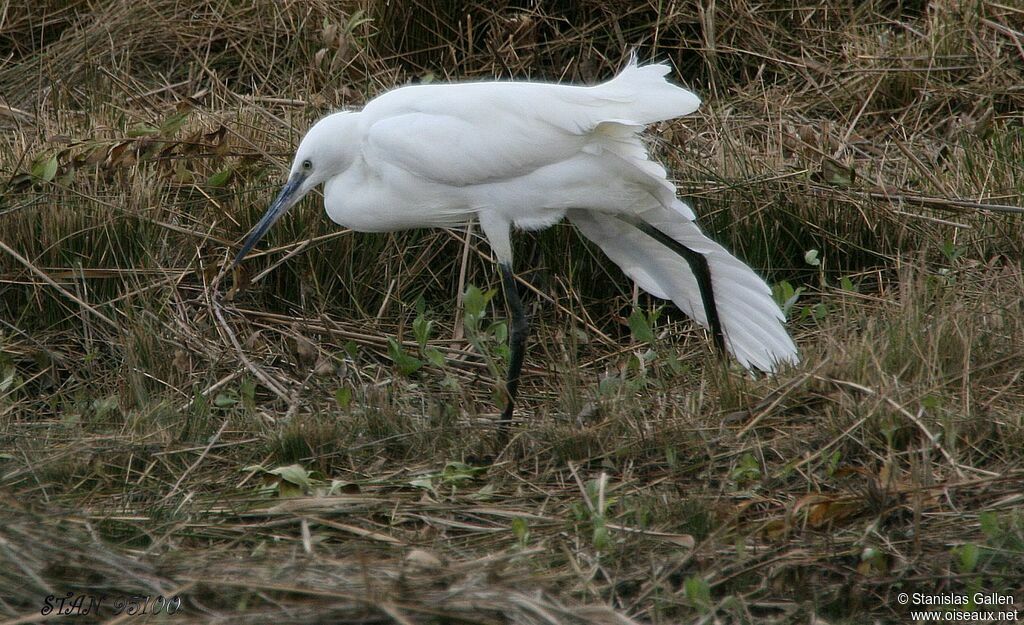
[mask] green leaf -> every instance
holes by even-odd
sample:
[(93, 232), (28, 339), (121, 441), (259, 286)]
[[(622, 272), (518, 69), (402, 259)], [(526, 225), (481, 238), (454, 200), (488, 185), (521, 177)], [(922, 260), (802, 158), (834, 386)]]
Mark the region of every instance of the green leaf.
[(47, 158), (37, 160), (33, 165), (31, 174), (36, 178), (48, 182), (52, 181), (56, 174), (58, 167), (58, 161), (56, 155)]
[(458, 486), (475, 479), (487, 471), (487, 467), (476, 467), (461, 462), (453, 461), (447, 463), (442, 472), (441, 478), (444, 483), (450, 484)]
[(487, 304), (497, 292), (494, 288), (485, 292), (470, 284), (463, 295), (463, 304), (464, 314), (463, 321), (465, 329), (471, 336), (478, 334), (481, 320), (485, 317)]
[(820, 175), (820, 179), (825, 183), (838, 186), (851, 186), (856, 179), (856, 170), (839, 162), (832, 159), (826, 159), (822, 164)]
[(474, 285), (469, 285), (466, 290), (463, 296), (463, 303), (466, 315), (480, 316), (486, 303), (483, 292), (479, 288)]
[(784, 280), (776, 284), (773, 288), (773, 296), (775, 300), (786, 315), (796, 302), (803, 290), (803, 287), (795, 288), (789, 282)]
[(737, 467), (733, 469), (731, 476), (734, 481), (747, 481), (759, 479), (761, 476), (761, 470), (759, 462), (753, 454), (749, 453), (745, 453), (740, 459)]
[(989, 511), (979, 513), (979, 521), (981, 529), (986, 538), (991, 541), (997, 538), (1002, 532), (999, 518), (996, 513)]
[(286, 481), (282, 481), (278, 483), (278, 492), (281, 497), (297, 497), (304, 494), (304, 490), (299, 486)]
[(389, 355), (402, 376), (410, 376), (421, 368), (424, 364), (424, 362), (408, 354), (397, 341), (392, 338), (388, 338), (388, 346)]
[(334, 479), (332, 481), (327, 493), (329, 495), (335, 495), (339, 493), (357, 493), (361, 491), (357, 483)]
[(239, 400), (231, 394), (225, 393), (219, 393), (214, 400), (214, 405), (219, 408), (226, 408), (237, 404)]
[(830, 173), (830, 177), (828, 181), (830, 184), (838, 186), (849, 186), (853, 183), (854, 177), (852, 170), (848, 170), (848, 172), (844, 172), (840, 170), (837, 170)]
[(520, 517), (514, 517), (511, 522), (511, 530), (518, 543), (522, 546), (526, 545), (529, 539), (529, 529), (527, 521)]
[(239, 387), (239, 392), (242, 399), (246, 405), (251, 406), (255, 403), (256, 384), (252, 379), (247, 377), (242, 380)]
[(157, 128), (149, 124), (141, 123), (143, 124), (137, 124), (128, 129), (127, 133), (128, 137), (136, 138), (139, 137), (151, 136), (160, 134), (160, 129)]
[(638, 309), (634, 309), (628, 318), (628, 322), (632, 335), (637, 341), (644, 342), (655, 342), (655, 336), (646, 316)]
[(423, 354), (427, 361), (437, 367), (442, 367), (445, 363), (445, 356), (437, 349), (429, 346), (424, 349)]
[(352, 392), (350, 388), (346, 387), (340, 387), (335, 393), (335, 398), (338, 405), (342, 410), (347, 409), (351, 402), (352, 396)]
[(433, 326), (433, 322), (427, 319), (424, 313), (420, 313), (413, 322), (413, 327), (414, 335), (421, 350), (425, 348), (430, 336)]
[(119, 406), (119, 399), (115, 396), (109, 396), (107, 397), (94, 400), (92, 406), (98, 418), (102, 419), (117, 413)]
[(599, 380), (598, 385), (598, 395), (604, 397), (613, 396), (622, 386), (622, 380), (616, 375), (609, 375)]
[(415, 488), (419, 488), (429, 490), (433, 490), (434, 488), (433, 479), (429, 476), (423, 476), (425, 477), (416, 478), (409, 481), (409, 485)]
[(966, 253), (966, 248), (958, 246), (951, 241), (947, 241), (942, 244), (941, 250), (943, 254), (950, 263), (954, 262)]
[(280, 477), (282, 481), (305, 490), (311, 489), (313, 485), (309, 472), (303, 468), (301, 464), (290, 464), (287, 466), (280, 466), (267, 472)]
[(190, 111), (187, 107), (185, 109), (174, 113), (165, 119), (162, 123), (159, 130), (160, 134), (168, 137), (172, 136), (178, 132), (188, 118)]
[(489, 326), (488, 331), (498, 343), (503, 344), (507, 343), (508, 337), (508, 324), (504, 321), (496, 321)]
[(980, 555), (980, 550), (977, 545), (969, 543), (959, 546), (958, 551), (960, 573), (970, 573), (976, 568)]
[(838, 469), (841, 458), (841, 450), (835, 450), (829, 457), (827, 465), (827, 472), (830, 476), (835, 474)]
[(471, 495), (472, 499), (479, 501), (488, 501), (494, 498), (497, 489), (494, 484), (488, 483), (483, 486), (475, 493)]
[(602, 550), (607, 549), (610, 544), (610, 536), (609, 531), (604, 522), (604, 518), (598, 517), (594, 519), (592, 540), (594, 548), (598, 550)]
[(665, 459), (668, 467), (674, 469), (679, 466), (679, 456), (678, 449), (674, 446), (669, 445), (665, 449)]
[(345, 343), (343, 350), (344, 349), (345, 354), (351, 359), (354, 360), (358, 358), (359, 352), (359, 345), (354, 341), (350, 340)]
[(222, 170), (210, 176), (207, 180), (207, 185), (214, 188), (223, 187), (230, 179), (233, 172), (233, 169), (229, 167)]
[(679, 358), (674, 351), (670, 350), (664, 357), (664, 361), (672, 373), (678, 375), (684, 374), (690, 370), (690, 365)]
[(706, 580), (699, 576), (693, 576), (684, 579), (684, 589), (687, 599), (696, 607), (702, 611), (706, 611), (712, 606), (710, 588)]
[(827, 315), (828, 310), (826, 305), (820, 301), (814, 306), (812, 310), (814, 319), (818, 321), (822, 321)]
[(347, 21), (345, 30), (349, 33), (362, 24), (371, 23), (373, 22), (373, 17), (367, 16), (364, 9), (358, 9), (349, 16)]

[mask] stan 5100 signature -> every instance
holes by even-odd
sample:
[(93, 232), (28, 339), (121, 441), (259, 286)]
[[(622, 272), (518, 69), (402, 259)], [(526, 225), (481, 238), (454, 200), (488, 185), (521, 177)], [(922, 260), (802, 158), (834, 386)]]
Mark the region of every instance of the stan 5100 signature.
[(165, 613), (172, 616), (181, 609), (182, 600), (180, 596), (166, 597), (162, 596), (124, 595), (119, 596), (101, 595), (69, 592), (64, 596), (47, 595), (40, 613), (42, 616), (55, 615), (79, 615), (98, 614), (102, 610), (116, 616), (123, 614), (132, 616), (137, 615)]

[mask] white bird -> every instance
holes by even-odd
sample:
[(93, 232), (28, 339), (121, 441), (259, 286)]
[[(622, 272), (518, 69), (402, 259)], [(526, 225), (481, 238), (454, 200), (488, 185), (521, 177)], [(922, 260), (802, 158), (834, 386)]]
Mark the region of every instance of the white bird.
[(271, 225), (312, 189), (323, 182), (326, 213), (337, 224), (358, 231), (377, 232), (426, 227), (453, 227), (478, 219), (500, 268), (505, 295), (511, 312), (510, 353), (502, 428), (511, 421), (528, 326), (513, 276), (510, 227), (537, 231), (567, 218), (645, 291), (671, 302), (710, 331), (718, 348), (728, 350), (744, 367), (771, 372), (781, 363), (797, 363), (798, 351), (783, 325), (784, 317), (767, 284), (745, 264), (701, 232), (690, 207), (679, 200), (663, 166), (651, 160), (640, 134), (647, 124), (691, 114), (701, 105), (698, 96), (665, 80), (669, 67), (663, 64), (639, 66), (633, 59), (614, 79), (589, 87), (527, 82), (477, 82), (407, 86), (389, 91), (367, 103), (361, 112), (337, 112), (320, 119), (300, 141), (286, 185), (245, 240), (233, 263), (238, 265)]

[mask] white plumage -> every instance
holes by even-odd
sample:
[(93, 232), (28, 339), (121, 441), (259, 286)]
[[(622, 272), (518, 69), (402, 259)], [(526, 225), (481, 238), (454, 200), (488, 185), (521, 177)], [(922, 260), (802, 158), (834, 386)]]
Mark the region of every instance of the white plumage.
[[(719, 321), (720, 339), (743, 366), (769, 371), (798, 359), (796, 347), (783, 326), (783, 316), (764, 281), (724, 248), (701, 233), (691, 209), (678, 199), (662, 165), (650, 160), (639, 134), (647, 124), (693, 113), (701, 104), (696, 95), (665, 80), (669, 67), (661, 64), (641, 66), (632, 61), (616, 78), (590, 87), (523, 82), (485, 82), (408, 86), (390, 91), (369, 102), (361, 112), (339, 112), (321, 119), (308, 132), (299, 145), (287, 185), (245, 242), (235, 262), (239, 262), (274, 221), (312, 188), (325, 182), (325, 208), (332, 221), (358, 231), (386, 231), (410, 228), (456, 226), (477, 218), (502, 268), (515, 322), (519, 300), (511, 281), (510, 226), (539, 230), (567, 217), (645, 291), (670, 300), (699, 323), (709, 326), (708, 307)], [(710, 274), (710, 293), (701, 294), (699, 267), (682, 254), (691, 251), (703, 256)], [(518, 363), (510, 365), (508, 388), (513, 397), (518, 377)], [(519, 339), (526, 339), (524, 318)]]
[[(714, 291), (727, 348), (743, 366), (772, 372), (779, 362), (796, 363), (797, 348), (783, 326), (784, 316), (774, 301), (769, 286), (747, 266), (717, 243), (706, 237), (692, 221), (664, 208), (653, 208), (638, 215), (687, 247), (704, 254), (708, 258)], [(707, 328), (708, 323), (694, 274), (683, 258), (624, 222), (594, 211), (570, 210), (567, 216), (589, 240), (593, 241), (629, 276), (643, 289), (657, 297), (672, 300), (678, 308)]]

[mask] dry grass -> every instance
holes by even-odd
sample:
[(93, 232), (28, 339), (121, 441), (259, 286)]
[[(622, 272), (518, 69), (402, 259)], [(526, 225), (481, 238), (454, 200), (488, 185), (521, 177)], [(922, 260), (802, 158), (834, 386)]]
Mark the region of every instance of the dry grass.
[[(47, 596), (109, 596), (107, 605), (81, 621), (112, 619), (117, 598), (178, 595), (188, 621), (302, 623), (850, 623), (911, 621), (896, 593), (1011, 593), (1024, 610), (1024, 382), (1024, 247), (1019, 208), (1024, 189), (1024, 12), (1007, 2), (636, 2), (620, 8), (595, 0), (520, 10), (513, 3), (387, 2), (96, 2), (0, 3), (0, 534), (0, 619), (14, 624), (40, 621)], [(671, 309), (662, 309), (650, 346), (631, 336), (625, 317), (651, 314), (661, 303), (643, 296), (567, 227), (516, 239), (517, 256), (535, 306), (522, 420), (512, 445), (493, 461), (494, 379), (503, 366), (500, 296), (476, 311), (485, 321), (465, 337), (460, 295), (471, 285), (498, 285), (485, 244), (467, 231), (361, 235), (335, 231), (312, 200), (273, 230), (239, 289), (216, 281), (221, 264), (268, 203), (298, 137), (313, 118), (409, 81), (494, 76), (589, 82), (610, 76), (634, 46), (643, 58), (667, 59), (706, 102), (700, 115), (656, 127), (651, 140), (710, 232), (778, 284), (805, 362), (772, 378), (753, 378), (714, 359), (702, 335)]]

